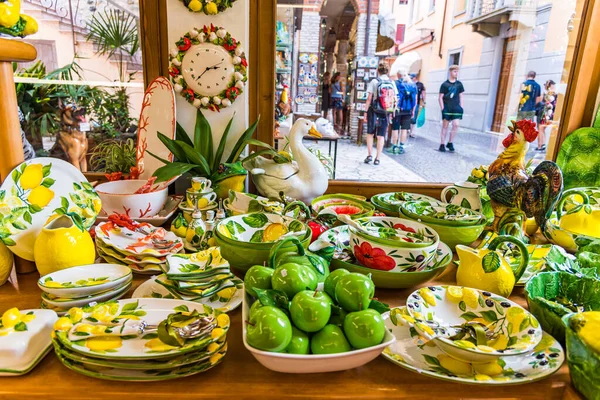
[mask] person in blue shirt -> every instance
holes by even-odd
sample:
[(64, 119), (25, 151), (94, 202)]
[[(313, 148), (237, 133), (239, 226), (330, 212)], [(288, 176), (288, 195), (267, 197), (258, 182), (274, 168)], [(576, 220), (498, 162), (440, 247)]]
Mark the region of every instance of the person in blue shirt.
[[(398, 101), (396, 110), (393, 117), (392, 124), (392, 147), (389, 152), (395, 154), (402, 154), (405, 152), (404, 145), (407, 140), (408, 133), (411, 127), (412, 118), (414, 117), (417, 103), (417, 86), (411, 81), (407, 72), (400, 70), (397, 73), (397, 79), (395, 83), (397, 90)], [(399, 130), (401, 131), (400, 141), (398, 144)]]
[[(535, 122), (536, 111), (538, 105), (542, 100), (541, 86), (535, 81), (536, 73), (535, 71), (529, 71), (526, 78), (528, 78), (521, 84), (521, 94), (517, 116), (517, 121), (527, 119)], [(537, 121), (538, 125), (541, 121)]]

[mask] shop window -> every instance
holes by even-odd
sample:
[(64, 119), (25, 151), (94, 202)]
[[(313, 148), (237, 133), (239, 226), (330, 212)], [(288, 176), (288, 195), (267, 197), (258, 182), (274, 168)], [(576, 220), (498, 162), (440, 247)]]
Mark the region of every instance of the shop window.
[(460, 15), (466, 12), (468, 3), (468, 0), (456, 0), (455, 3), (455, 9), (454, 11), (455, 15)]
[[(83, 131), (88, 141), (87, 172), (128, 172), (135, 161), (137, 122), (139, 117), (144, 89), (142, 63), (139, 35), (139, 7), (137, 1), (120, 2), (120, 6), (109, 2), (72, 2), (71, 7), (61, 8), (60, 3), (31, 0), (21, 3), (21, 12), (36, 15), (39, 31), (25, 39), (37, 49), (37, 58), (33, 62), (16, 64), (14, 76), (18, 105), (23, 114), (22, 129), (38, 156), (49, 156), (67, 159), (69, 141), (63, 141), (61, 146), (57, 138), (62, 132)], [(65, 106), (71, 104), (85, 109), (85, 122), (68, 125), (62, 117), (65, 112)]]
[(461, 63), (462, 49), (460, 51), (456, 51), (449, 53), (448, 62), (448, 66), (456, 65), (460, 66)]

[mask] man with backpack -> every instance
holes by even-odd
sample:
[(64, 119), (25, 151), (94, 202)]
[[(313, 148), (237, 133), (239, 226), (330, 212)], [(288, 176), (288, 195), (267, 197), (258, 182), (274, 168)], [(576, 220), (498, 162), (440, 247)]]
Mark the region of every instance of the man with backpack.
[[(411, 121), (414, 116), (417, 100), (417, 87), (409, 78), (407, 72), (403, 71), (398, 71), (395, 83), (398, 95), (398, 100), (392, 123), (392, 147), (390, 152), (394, 154), (402, 154), (405, 152), (404, 147), (408, 133), (411, 127)], [(399, 130), (401, 130), (400, 143), (398, 143)]]
[(380, 157), (384, 146), (387, 129), (390, 118), (396, 107), (397, 99), (397, 88), (387, 75), (389, 71), (387, 64), (380, 63), (378, 67), (378, 77), (370, 81), (367, 88), (368, 97), (366, 101), (367, 115), (367, 145), (368, 155), (364, 161), (367, 164), (373, 161), (372, 152), (374, 136), (377, 135), (377, 154), (373, 165), (380, 165)]

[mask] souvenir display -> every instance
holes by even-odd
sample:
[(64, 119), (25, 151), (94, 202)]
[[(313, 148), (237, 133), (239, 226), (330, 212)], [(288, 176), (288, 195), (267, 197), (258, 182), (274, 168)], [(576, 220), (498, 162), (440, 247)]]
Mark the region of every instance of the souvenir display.
[(318, 213), (324, 209), (332, 210), (338, 215), (343, 215), (341, 214), (350, 215), (353, 219), (372, 216), (375, 208), (372, 204), (366, 202), (351, 195), (339, 194), (334, 195), (325, 195), (317, 197), (311, 201), (311, 208), (317, 213)]
[(215, 15), (219, 13), (223, 12), (232, 7), (236, 0), (179, 0), (192, 12), (203, 12), (207, 15)]
[(400, 212), (399, 209), (400, 205), (407, 201), (423, 201), (436, 202), (437, 200), (431, 197), (414, 193), (402, 192), (390, 192), (372, 196), (370, 200), (373, 205), (380, 211), (389, 216), (398, 217)]
[(225, 28), (212, 25), (198, 29), (194, 29), (187, 33), (176, 43), (177, 47), (171, 50), (171, 57), (169, 71), (175, 92), (179, 93), (190, 103), (195, 107), (217, 111), (230, 106), (243, 91), (247, 80), (247, 61), (244, 50), (241, 45)]
[[(335, 246), (333, 258), (331, 261), (331, 269), (338, 269), (342, 268), (354, 272), (361, 273), (366, 275), (370, 274), (373, 281), (377, 287), (384, 288), (406, 288), (416, 286), (433, 279), (443, 273), (452, 260), (452, 253), (449, 247), (442, 242), (439, 242), (438, 247), (434, 256), (422, 270), (418, 271), (414, 268), (399, 272), (394, 270), (387, 271), (370, 268), (360, 265), (357, 261), (350, 243), (350, 235), (348, 226), (338, 226), (327, 231), (320, 236), (319, 241), (312, 244), (308, 249), (315, 249), (319, 246), (319, 242), (324, 241), (328, 244)], [(375, 260), (376, 254), (373, 252), (370, 257)]]
[[(172, 84), (166, 77), (158, 77), (147, 86), (142, 103), (142, 108), (138, 124), (138, 134), (136, 156), (136, 164), (140, 179), (148, 180), (162, 164), (159, 160), (154, 157), (148, 157), (146, 153), (146, 149), (152, 149), (152, 154), (169, 161), (173, 161), (173, 153), (162, 145), (157, 134), (160, 133), (171, 139), (175, 138), (175, 123), (176, 113), (175, 98)], [(122, 209), (117, 212), (123, 212)]]
[(41, 157), (29, 160), (19, 165), (5, 178), (0, 187), (0, 239), (16, 255), (30, 261), (34, 261), (34, 246), (36, 239), (50, 216), (55, 213), (70, 215), (77, 226), (87, 230), (91, 227), (101, 209), (101, 201), (98, 195), (80, 171), (67, 162), (58, 159)]
[(64, 215), (56, 214), (49, 218), (49, 222), (43, 227), (35, 242), (34, 249), (34, 259), (40, 275), (45, 275), (52, 272), (66, 268), (93, 263), (95, 258), (94, 242), (91, 237), (88, 231), (81, 226), (77, 226), (75, 220), (71, 215), (63, 214)]
[[(171, 217), (177, 210), (180, 203), (182, 202), (183, 196), (177, 195), (170, 195), (167, 199), (165, 204), (161, 210), (153, 216), (149, 217), (150, 216), (138, 217), (130, 216), (133, 220), (142, 223), (148, 223), (155, 226), (160, 226), (167, 222)], [(108, 222), (108, 214), (102, 210), (95, 220), (98, 222)]]
[(501, 234), (510, 234), (526, 242), (525, 231), (526, 217), (534, 217), (538, 226), (544, 227), (562, 193), (563, 187), (562, 171), (553, 161), (543, 161), (534, 170), (531, 175), (526, 171), (524, 158), (530, 143), (537, 139), (538, 132), (533, 121), (525, 119), (517, 122), (513, 122), (509, 128), (511, 132), (502, 142), (506, 149), (498, 157), (488, 168), (489, 180), (487, 184), (487, 193), (491, 199), (491, 204), (495, 217), (492, 229)]
[(305, 147), (302, 141), (305, 136), (322, 137), (311, 121), (301, 118), (294, 123), (289, 134), (291, 152), (294, 156), (294, 162), (279, 163), (259, 155), (253, 158), (249, 158), (243, 164), (251, 173), (254, 182), (259, 192), (264, 196), (271, 198), (279, 198), (280, 192), (295, 199), (300, 200), (308, 204), (316, 197), (321, 196), (326, 190), (328, 186), (328, 175), (323, 165), (318, 158)]
[[(154, 381), (177, 378), (202, 372), (218, 364), (226, 353), (226, 337), (230, 322), (227, 315), (195, 303), (181, 300), (139, 299), (113, 301), (69, 310), (68, 314), (56, 321), (52, 340), (57, 357), (68, 368), (85, 375), (102, 379), (130, 381)], [(155, 369), (153, 363), (164, 364)]]
[(600, 392), (599, 382), (598, 377), (600, 369), (600, 346), (598, 342), (598, 332), (600, 328), (600, 312), (596, 311), (572, 313), (564, 316), (562, 320), (566, 327), (566, 339), (567, 359), (572, 382), (576, 389), (589, 399), (597, 399)]
[(421, 336), (411, 326), (414, 320), (409, 314), (406, 307), (392, 309), (389, 314), (384, 314), (386, 328), (395, 336), (396, 342), (385, 349), (382, 356), (394, 364), (423, 375), (452, 382), (479, 385), (513, 385), (534, 382), (548, 377), (560, 368), (565, 359), (565, 353), (560, 344), (548, 334), (544, 333), (540, 342), (534, 347), (532, 352), (508, 357), (501, 357), (491, 362), (479, 364), (473, 364), (457, 360), (444, 353), (439, 347), (428, 345), (428, 339)]
[[(463, 181), (447, 187), (442, 190), (441, 197), (442, 201), (448, 203), (477, 211), (483, 210), (480, 195), (480, 186), (474, 183), (467, 181)], [(450, 199), (448, 199), (448, 194), (451, 194)]]
[[(315, 373), (340, 371), (359, 367), (371, 361), (396, 340), (393, 335), (385, 329), (383, 318), (376, 309), (370, 307), (375, 288), (374, 284), (367, 276), (342, 270), (328, 276), (324, 283), (324, 291), (317, 290), (317, 277), (309, 266), (288, 263), (270, 271), (271, 276), (266, 275), (262, 288), (245, 286), (247, 291), (257, 296), (253, 302), (250, 294), (245, 294), (243, 311), (243, 344), (263, 366), (274, 371), (292, 373)], [(386, 305), (377, 302), (383, 309), (389, 309)]]
[(43, 276), (38, 280), (37, 284), (40, 289), (47, 294), (59, 297), (67, 297), (76, 298), (93, 295), (99, 293), (118, 287), (130, 281), (132, 277), (131, 269), (125, 266), (113, 264), (92, 264), (73, 267), (48, 274)]
[(559, 149), (556, 161), (563, 172), (565, 189), (575, 188), (585, 186), (600, 186), (600, 178), (597, 173), (600, 168), (600, 130), (596, 127), (582, 127), (572, 132), (566, 136)]
[(58, 317), (54, 311), (46, 310), (20, 310), (14, 307), (5, 310), (0, 320), (0, 376), (13, 376), (26, 374), (30, 371), (44, 358), (51, 348), (50, 334), (53, 326)]
[(425, 223), (429, 222), (431, 223), (449, 226), (467, 226), (480, 225), (486, 221), (486, 217), (481, 213), (474, 211), (469, 208), (458, 206), (454, 204), (442, 203), (436, 201), (432, 202), (426, 201), (410, 201), (403, 203), (400, 207), (401, 213), (412, 219), (419, 220)]
[(485, 363), (495, 361), (500, 357), (507, 357), (529, 353), (542, 340), (542, 329), (533, 315), (517, 304), (507, 299), (488, 292), (460, 286), (436, 286), (422, 288), (412, 293), (407, 300), (408, 312), (414, 319), (414, 328), (419, 334), (434, 342), (443, 352), (456, 359), (470, 363)]

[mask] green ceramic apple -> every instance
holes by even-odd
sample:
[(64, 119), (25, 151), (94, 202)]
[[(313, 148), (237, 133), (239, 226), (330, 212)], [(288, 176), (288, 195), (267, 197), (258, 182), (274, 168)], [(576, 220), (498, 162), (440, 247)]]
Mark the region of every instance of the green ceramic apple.
[(313, 335), (311, 339), (311, 350), (313, 354), (329, 354), (346, 352), (352, 349), (341, 328), (335, 325), (328, 324), (321, 330)]
[(324, 290), (330, 297), (335, 298), (335, 287), (338, 281), (341, 277), (350, 273), (347, 269), (341, 268), (335, 270), (328, 275), (324, 282)]
[(340, 327), (343, 327), (343, 323), (345, 318), (348, 313), (346, 311), (339, 307), (337, 307), (337, 311), (332, 310), (332, 313), (330, 318), (327, 324), (331, 324), (336, 325)]
[(370, 278), (362, 274), (356, 273), (349, 273), (340, 277), (335, 287), (335, 299), (343, 309), (349, 312), (364, 310), (368, 308), (375, 291), (375, 287)]
[(276, 307), (270, 306), (265, 306), (256, 310), (248, 322), (246, 339), (251, 346), (261, 350), (273, 352), (280, 352), (286, 349), (292, 339), (292, 325), (285, 313)]
[(271, 278), (274, 272), (273, 268), (257, 265), (250, 267), (246, 273), (244, 280), (244, 286), (247, 293), (254, 297), (257, 296), (253, 288), (266, 289), (271, 289)]
[(325, 293), (317, 291), (301, 291), (294, 296), (290, 306), (290, 313), (292, 321), (296, 327), (306, 332), (316, 332), (322, 329), (328, 322), (331, 315), (331, 299)]
[(306, 333), (293, 326), (292, 327), (292, 338), (289, 344), (285, 350), (285, 352), (292, 354), (310, 354), (310, 339)]
[(285, 292), (289, 299), (291, 299), (299, 292), (306, 290), (315, 290), (318, 283), (318, 279), (316, 274), (313, 269), (300, 264), (290, 263), (286, 263), (276, 268), (273, 274), (271, 281), (273, 289)]
[(385, 328), (384, 321), (380, 313), (371, 309), (349, 313), (345, 318), (343, 328), (347, 338), (353, 347), (359, 349), (365, 348), (377, 345), (381, 343), (385, 334)]
[(261, 300), (257, 300), (253, 302), (249, 310), (248, 315), (249, 318), (252, 318), (253, 314), (259, 309), (265, 306), (259, 301)]

